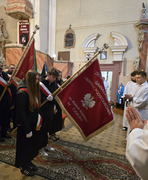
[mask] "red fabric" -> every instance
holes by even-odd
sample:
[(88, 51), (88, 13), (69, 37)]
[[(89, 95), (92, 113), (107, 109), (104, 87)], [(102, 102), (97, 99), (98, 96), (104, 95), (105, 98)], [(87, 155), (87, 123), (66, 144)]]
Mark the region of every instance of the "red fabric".
[(31, 44), (29, 49), (25, 57), (22, 62), (22, 63), (17, 72), (15, 76), (16, 77), (20, 79), (23, 79), (28, 70), (33, 69), (34, 63), (34, 42), (33, 40), (32, 44)]
[(66, 116), (63, 112), (62, 114), (62, 119), (65, 119), (66, 117)]
[(97, 58), (90, 66), (86, 69), (77, 77), (66, 87), (60, 92), (57, 96), (66, 110), (82, 131), (85, 137), (87, 137), (98, 130), (105, 125), (110, 122), (113, 118), (113, 116), (107, 99), (106, 92), (104, 87), (99, 65)]

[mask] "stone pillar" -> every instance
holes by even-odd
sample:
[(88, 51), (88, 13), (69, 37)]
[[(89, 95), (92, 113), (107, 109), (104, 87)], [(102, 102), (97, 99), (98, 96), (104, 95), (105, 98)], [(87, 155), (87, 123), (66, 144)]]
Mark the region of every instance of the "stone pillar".
[(141, 17), (140, 22), (135, 25), (135, 26), (139, 28), (139, 39), (138, 37), (139, 45), (139, 57), (140, 61), (139, 66), (139, 70), (143, 70), (148, 72), (147, 64), (148, 64), (148, 37), (148, 11), (145, 6), (143, 2), (142, 16), (141, 14)]

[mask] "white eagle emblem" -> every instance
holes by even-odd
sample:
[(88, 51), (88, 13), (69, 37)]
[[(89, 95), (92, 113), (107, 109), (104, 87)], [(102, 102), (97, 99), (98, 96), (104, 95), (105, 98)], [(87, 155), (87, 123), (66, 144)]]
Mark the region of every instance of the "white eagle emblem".
[(84, 100), (81, 100), (82, 104), (82, 106), (86, 108), (86, 109), (91, 108), (95, 105), (95, 101), (93, 99), (95, 98), (90, 96), (92, 95), (89, 93), (84, 96)]

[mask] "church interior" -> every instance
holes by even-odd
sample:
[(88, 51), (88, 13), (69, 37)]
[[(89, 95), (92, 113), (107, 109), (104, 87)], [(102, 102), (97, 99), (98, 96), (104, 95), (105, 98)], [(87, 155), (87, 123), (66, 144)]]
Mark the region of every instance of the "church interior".
[[(66, 80), (67, 76), (71, 76), (75, 73), (89, 61), (94, 57), (95, 53), (99, 52), (97, 56), (102, 76), (108, 82), (109, 86), (107, 92), (108, 101), (113, 104), (112, 110), (113, 116), (113, 125), (85, 142), (80, 133), (67, 116), (63, 127), (57, 134), (61, 140), (70, 142), (114, 153), (121, 155), (125, 155), (126, 145), (126, 131), (122, 131), (123, 114), (124, 108), (116, 106), (117, 98), (117, 91), (121, 82), (124, 87), (130, 79), (130, 73), (135, 70), (142, 70), (148, 73), (148, 4), (146, 0), (137, 0), (136, 3), (132, 0), (126, 0), (122, 1), (114, 0), (111, 1), (107, 0), (102, 1), (98, 0), (43, 0), (0, 0), (0, 59), (3, 63), (6, 71), (11, 63), (17, 65), (23, 54), (31, 37), (34, 37), (37, 66), (38, 72), (42, 72), (43, 65), (46, 61), (48, 68), (52, 66), (58, 69), (62, 72), (62, 78)], [(40, 180), (48, 179), (37, 174), (33, 177), (28, 177), (21, 174), (19, 169), (0, 159), (0, 180), (27, 180), (31, 179)], [(0, 143), (0, 148), (3, 152), (3, 144)], [(34, 34), (34, 31), (37, 24), (39, 27)], [(15, 132), (12, 136), (14, 140), (16, 136)], [(55, 146), (49, 141), (49, 146)], [(91, 178), (86, 177), (86, 180), (91, 180)]]

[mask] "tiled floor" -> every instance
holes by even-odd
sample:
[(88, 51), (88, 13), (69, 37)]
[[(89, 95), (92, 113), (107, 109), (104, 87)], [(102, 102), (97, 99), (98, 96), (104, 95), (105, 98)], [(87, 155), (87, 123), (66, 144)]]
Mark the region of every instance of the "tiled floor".
[[(60, 137), (60, 138), (64, 140), (73, 142), (97, 148), (108, 151), (113, 152), (120, 154), (125, 154), (126, 138), (126, 132), (122, 131), (122, 120), (123, 116), (116, 114), (114, 114), (114, 125), (109, 128), (103, 131), (103, 132), (89, 140), (90, 141), (85, 142), (78, 131), (67, 118), (65, 121), (65, 128), (61, 131), (56, 134)], [(28, 177), (21, 174), (19, 169), (16, 168), (1, 162), (0, 163), (0, 180), (45, 180), (45, 178), (40, 177), (36, 175), (33, 177)]]
[(97, 148), (108, 151), (113, 152), (120, 154), (125, 154), (126, 140), (126, 132), (124, 131), (122, 131), (122, 122), (123, 116), (116, 114), (114, 114), (114, 123), (112, 126), (105, 130), (101, 133), (94, 137), (89, 140), (90, 141), (85, 142), (79, 132), (72, 124), (70, 121), (66, 120), (65, 124), (65, 128), (62, 131), (57, 133), (61, 139), (68, 141), (74, 142), (80, 144)]

